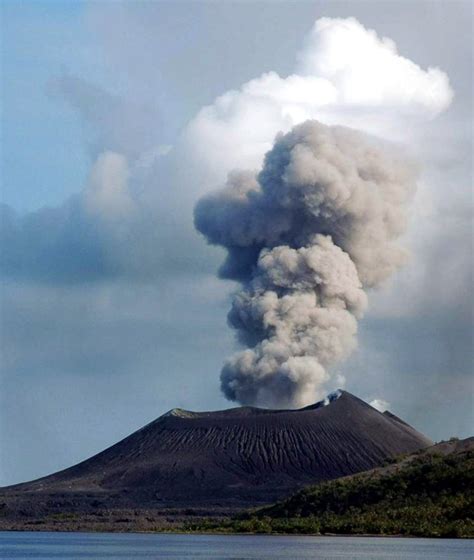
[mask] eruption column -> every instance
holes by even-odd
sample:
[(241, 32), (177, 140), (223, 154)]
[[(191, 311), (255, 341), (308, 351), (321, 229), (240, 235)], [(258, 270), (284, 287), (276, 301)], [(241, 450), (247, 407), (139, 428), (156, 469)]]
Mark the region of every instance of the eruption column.
[(326, 126), (316, 121), (307, 121), (286, 134), (278, 136), (258, 176), (251, 172), (233, 172), (224, 189), (200, 199), (195, 209), (195, 225), (211, 243), (225, 247), (229, 253), (220, 271), (221, 277), (239, 281), (242, 287), (234, 296), (228, 319), (245, 349), (230, 357), (224, 365), (221, 374), (221, 387), (227, 398), (246, 404), (274, 406), (301, 406), (312, 402), (326, 391), (324, 385), (330, 382), (332, 366), (346, 358), (356, 346), (357, 323), (367, 306), (366, 289), (376, 286), (392, 274), (405, 260), (406, 254), (394, 241), (405, 231), (406, 207), (414, 191), (416, 167), (394, 148), (352, 129)]

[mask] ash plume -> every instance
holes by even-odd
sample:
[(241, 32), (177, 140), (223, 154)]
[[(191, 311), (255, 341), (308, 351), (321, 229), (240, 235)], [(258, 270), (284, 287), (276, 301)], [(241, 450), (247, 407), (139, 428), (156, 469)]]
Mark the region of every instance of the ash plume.
[(335, 364), (347, 358), (356, 345), (357, 323), (367, 306), (366, 290), (380, 284), (405, 261), (406, 253), (395, 242), (405, 229), (407, 205), (414, 191), (416, 172), (414, 164), (395, 149), (352, 129), (307, 121), (284, 135), (278, 136), (259, 173), (233, 172), (224, 189), (200, 199), (195, 209), (195, 225), (210, 243), (226, 247), (228, 255), (220, 271), (221, 277), (240, 281), (241, 289), (234, 295), (227, 321), (237, 332), (238, 339), (246, 348), (225, 361), (221, 374), (221, 388), (227, 398), (241, 403), (271, 406), (301, 406), (312, 402), (323, 394), (324, 385), (329, 383)]

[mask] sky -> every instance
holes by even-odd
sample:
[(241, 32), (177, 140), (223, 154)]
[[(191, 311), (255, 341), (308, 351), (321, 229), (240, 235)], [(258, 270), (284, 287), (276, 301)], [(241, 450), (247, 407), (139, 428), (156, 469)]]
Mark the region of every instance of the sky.
[[(308, 118), (359, 128), (405, 146), (418, 162), (420, 174), (403, 239), (412, 256), (383, 286), (368, 292), (369, 307), (359, 325), (358, 347), (334, 373), (334, 380), (364, 400), (385, 402), (389, 409), (435, 440), (473, 435), (472, 323), (472, 23), (470, 2), (40, 2), (8, 1), (1, 4), (1, 198), (1, 303), (0, 486), (15, 483), (63, 469), (107, 447), (173, 407), (204, 410), (232, 407), (219, 390), (219, 374), (224, 360), (239, 347), (225, 319), (237, 284), (216, 275), (225, 251), (209, 245), (193, 226), (193, 209), (199, 198), (222, 185), (231, 169), (258, 169), (277, 132)], [(326, 35), (315, 33), (313, 25), (321, 18), (356, 18), (350, 38), (337, 43), (337, 26)], [(404, 62), (391, 55), (384, 63), (382, 37), (391, 38)], [(334, 87), (339, 100), (325, 106)], [(341, 55), (344, 70), (331, 73)], [(356, 50), (367, 38), (368, 50)]]

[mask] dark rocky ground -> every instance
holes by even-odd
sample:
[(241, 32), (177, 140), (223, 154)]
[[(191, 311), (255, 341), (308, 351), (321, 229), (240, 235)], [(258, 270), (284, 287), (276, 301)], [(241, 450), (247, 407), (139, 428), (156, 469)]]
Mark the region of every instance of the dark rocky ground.
[(224, 518), (244, 508), (268, 504), (285, 497), (303, 486), (337, 478), (381, 466), (387, 458), (416, 451), (432, 444), (430, 440), (390, 413), (382, 414), (350, 393), (342, 391), (339, 397), (325, 406), (323, 402), (298, 410), (269, 410), (247, 407), (215, 412), (192, 412), (174, 409), (103, 452), (73, 467), (38, 480), (0, 489), (0, 529), (33, 530), (113, 530), (117, 531), (171, 529), (190, 519), (203, 517)]

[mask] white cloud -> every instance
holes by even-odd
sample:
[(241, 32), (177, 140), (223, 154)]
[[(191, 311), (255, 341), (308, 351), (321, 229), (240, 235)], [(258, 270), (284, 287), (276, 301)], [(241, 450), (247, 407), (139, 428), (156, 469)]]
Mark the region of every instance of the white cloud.
[(90, 176), (88, 185), (85, 191), (85, 205), (87, 210), (93, 215), (100, 214), (107, 222), (116, 222), (128, 217), (133, 210), (135, 206), (128, 188), (128, 179), (129, 173), (127, 160), (123, 155), (108, 151), (99, 155), (92, 169)]
[(299, 56), (298, 71), (305, 76), (319, 76), (331, 82), (337, 91), (337, 103), (347, 105), (380, 106), (389, 109), (425, 112), (428, 116), (434, 116), (448, 107), (453, 96), (447, 75), (439, 69), (430, 67), (425, 71), (410, 60), (398, 54), (396, 44), (389, 38), (379, 38), (375, 31), (367, 29), (354, 18), (342, 19), (321, 18), (315, 22), (307, 41), (306, 47)]
[(380, 398), (376, 398), (376, 399), (371, 400), (369, 404), (380, 412), (384, 412), (389, 409), (390, 404), (385, 400)]
[(448, 107), (454, 96), (447, 75), (436, 67), (424, 70), (410, 60), (399, 55), (394, 42), (386, 38), (380, 39), (374, 31), (367, 29), (355, 19), (335, 19), (323, 18), (316, 21), (299, 56), (296, 72), (285, 78), (274, 72), (268, 72), (218, 97), (213, 104), (202, 108), (188, 126), (185, 135), (192, 155), (199, 167), (204, 167), (210, 182), (220, 183), (232, 168), (259, 168), (264, 154), (271, 146), (275, 136), (280, 131), (286, 132), (296, 125), (308, 119), (316, 119), (327, 124), (343, 124), (392, 139), (399, 139), (407, 134), (415, 122), (433, 117)]

